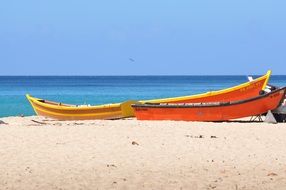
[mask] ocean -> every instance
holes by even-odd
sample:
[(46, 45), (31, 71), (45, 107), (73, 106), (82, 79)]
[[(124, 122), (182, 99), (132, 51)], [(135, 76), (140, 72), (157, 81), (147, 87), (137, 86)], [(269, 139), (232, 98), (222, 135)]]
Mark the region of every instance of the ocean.
[[(35, 115), (35, 114), (24, 94), (29, 94), (38, 97), (54, 101), (72, 104), (89, 104), (93, 105), (100, 104), (121, 102), (129, 99), (136, 100), (170, 97), (195, 94), (213, 90), (217, 90), (233, 86), (247, 81), (247, 76), (0, 76), (0, 117), (24, 115), (26, 116)], [(272, 76), (270, 82), (271, 84), (279, 86), (286, 86), (286, 75), (284, 76)]]

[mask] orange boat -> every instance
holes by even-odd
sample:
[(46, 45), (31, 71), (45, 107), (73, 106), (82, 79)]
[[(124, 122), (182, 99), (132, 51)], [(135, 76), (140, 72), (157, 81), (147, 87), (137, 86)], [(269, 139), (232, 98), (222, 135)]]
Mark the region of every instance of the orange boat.
[(273, 110), (277, 108), (284, 101), (285, 95), (286, 87), (284, 87), (262, 95), (247, 99), (243, 100), (228, 102), (219, 102), (199, 103), (177, 104), (160, 103), (156, 104), (138, 104), (132, 105), (135, 111), (135, 115), (138, 120), (172, 120), (195, 121), (224, 121), (246, 117), (259, 115), (265, 113), (269, 110)]

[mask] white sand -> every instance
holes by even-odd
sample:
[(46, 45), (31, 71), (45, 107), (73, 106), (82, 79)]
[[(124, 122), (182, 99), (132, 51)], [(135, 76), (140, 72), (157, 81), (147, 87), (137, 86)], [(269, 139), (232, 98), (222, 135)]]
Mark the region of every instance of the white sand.
[[(8, 123), (8, 125), (0, 124), (0, 189), (99, 189), (234, 189), (250, 189), (286, 189), (286, 124), (244, 123), (212, 123), (157, 121), (147, 122), (132, 120), (100, 121), (72, 121), (66, 122), (49, 120), (41, 117), (12, 117), (0, 119)], [(47, 123), (48, 124), (37, 124), (31, 119)]]

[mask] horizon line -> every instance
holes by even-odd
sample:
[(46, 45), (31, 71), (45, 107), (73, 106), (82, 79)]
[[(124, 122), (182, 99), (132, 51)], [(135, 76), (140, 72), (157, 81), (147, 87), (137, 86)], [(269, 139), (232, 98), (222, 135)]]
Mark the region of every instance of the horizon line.
[[(171, 76), (169, 77), (176, 76), (174, 77), (179, 76), (261, 76), (258, 74), (252, 74), (254, 75), (246, 74), (239, 74), (235, 75), (227, 74), (221, 74), (217, 75), (211, 74), (202, 75), (198, 74), (191, 75), (162, 75), (158, 74), (160, 75), (0, 75), (0, 77), (142, 77), (165, 76)], [(270, 76), (286, 76), (286, 74), (273, 74)]]

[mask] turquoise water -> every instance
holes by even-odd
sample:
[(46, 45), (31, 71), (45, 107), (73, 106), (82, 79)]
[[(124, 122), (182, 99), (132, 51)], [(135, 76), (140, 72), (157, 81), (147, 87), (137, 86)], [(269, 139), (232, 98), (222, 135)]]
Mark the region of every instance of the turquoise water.
[[(60, 102), (75, 104), (93, 104), (114, 103), (123, 101), (129, 99), (135, 99), (133, 100), (160, 98), (194, 94), (233, 86), (247, 81), (246, 76), (96, 76), (56, 77), (52, 76), (46, 77), (6, 77), (2, 76), (0, 79), (0, 117), (22, 115), (35, 115), (24, 94), (28, 93), (34, 96)], [(286, 76), (272, 76), (270, 82), (275, 85), (282, 86), (286, 86)]]

